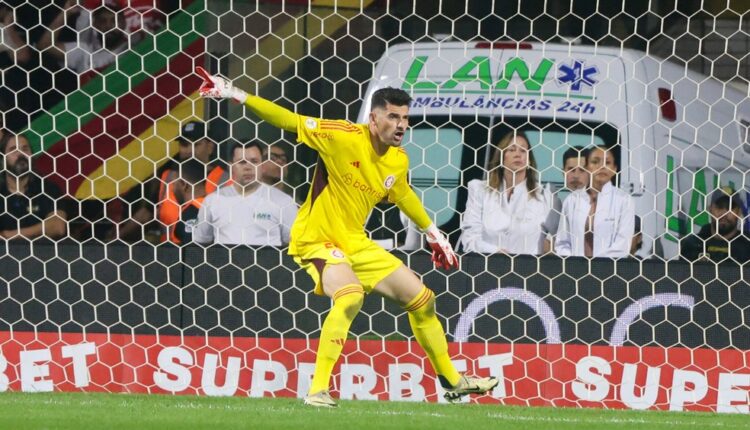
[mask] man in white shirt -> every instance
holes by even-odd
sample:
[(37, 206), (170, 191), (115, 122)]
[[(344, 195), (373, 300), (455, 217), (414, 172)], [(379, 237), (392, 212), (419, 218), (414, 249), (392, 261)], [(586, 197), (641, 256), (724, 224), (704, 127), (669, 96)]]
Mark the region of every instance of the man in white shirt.
[(565, 187), (571, 192), (588, 186), (590, 180), (588, 170), (586, 170), (586, 157), (588, 150), (580, 146), (568, 148), (563, 155), (563, 171), (565, 179)]
[(199, 211), (196, 224), (193, 230), (193, 241), (204, 244), (214, 243), (228, 245), (258, 245), (283, 246), (289, 243), (291, 227), (297, 214), (297, 206), (291, 197), (279, 190), (259, 181), (258, 169), (262, 162), (263, 147), (259, 142), (254, 141), (244, 145), (236, 144), (231, 148), (231, 162), (232, 182), (206, 197)]

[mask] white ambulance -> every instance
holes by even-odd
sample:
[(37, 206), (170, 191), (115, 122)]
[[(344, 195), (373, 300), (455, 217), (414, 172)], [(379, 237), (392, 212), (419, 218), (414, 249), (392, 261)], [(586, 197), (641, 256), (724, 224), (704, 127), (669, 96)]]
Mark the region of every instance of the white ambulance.
[(709, 221), (704, 202), (719, 185), (731, 185), (742, 192), (746, 203), (750, 181), (750, 101), (747, 94), (714, 79), (688, 71), (686, 67), (632, 50), (586, 46), (532, 43), (446, 42), (392, 45), (378, 62), (358, 119), (366, 122), (372, 92), (386, 86), (403, 88), (413, 96), (410, 114), (412, 128), (405, 145), (411, 161), (411, 182), (442, 229), (457, 234), (467, 195), (466, 184), (473, 179), (483, 177), (491, 140), (512, 128), (524, 130), (530, 139), (542, 181), (559, 190), (563, 186), (562, 155), (568, 147), (619, 143), (619, 186), (635, 198), (637, 215), (641, 216), (644, 239), (643, 256), (676, 257), (679, 251), (677, 240)]

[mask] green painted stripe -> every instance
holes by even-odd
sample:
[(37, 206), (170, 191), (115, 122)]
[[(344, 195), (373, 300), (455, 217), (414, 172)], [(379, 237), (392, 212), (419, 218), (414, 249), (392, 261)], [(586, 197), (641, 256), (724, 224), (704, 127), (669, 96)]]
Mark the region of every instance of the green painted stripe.
[(106, 69), (103, 74), (93, 79), (80, 89), (73, 92), (47, 113), (35, 119), (30, 125), (28, 135), (33, 153), (44, 151), (65, 137), (79, 130), (99, 112), (107, 108), (117, 99), (167, 66), (169, 60), (200, 37), (199, 30), (202, 26), (204, 6), (204, 0), (195, 0), (188, 8), (169, 19), (167, 26), (155, 36), (146, 38), (131, 50), (119, 56), (115, 64)]

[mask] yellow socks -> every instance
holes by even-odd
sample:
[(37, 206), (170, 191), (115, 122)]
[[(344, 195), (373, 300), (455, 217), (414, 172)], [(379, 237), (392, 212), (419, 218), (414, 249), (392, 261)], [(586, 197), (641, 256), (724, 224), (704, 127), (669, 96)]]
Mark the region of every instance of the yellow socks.
[(364, 300), (364, 292), (362, 286), (357, 284), (351, 284), (343, 287), (336, 292), (332, 298), (334, 303), (322, 326), (315, 366), (315, 370), (310, 390), (310, 394), (329, 389), (330, 379), (333, 368), (339, 358), (352, 322), (361, 308)]
[(427, 355), (443, 387), (447, 389), (457, 385), (460, 379), (460, 375), (451, 361), (448, 350), (445, 332), (435, 313), (435, 300), (434, 293), (424, 286), (418, 295), (403, 308), (407, 311), (411, 327), (416, 339)]

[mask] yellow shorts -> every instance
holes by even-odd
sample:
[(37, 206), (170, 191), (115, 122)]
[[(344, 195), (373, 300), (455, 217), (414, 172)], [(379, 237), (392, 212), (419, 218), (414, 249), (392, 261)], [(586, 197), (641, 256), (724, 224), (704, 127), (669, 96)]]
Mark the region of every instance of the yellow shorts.
[(323, 289), (321, 281), (323, 272), (328, 265), (340, 264), (344, 263), (350, 265), (361, 283), (365, 293), (370, 293), (376, 285), (403, 264), (400, 260), (372, 241), (364, 248), (351, 255), (347, 255), (332, 243), (326, 242), (302, 246), (298, 246), (299, 254), (293, 256), (294, 260), (312, 277), (315, 283), (314, 293), (320, 295), (325, 295)]

